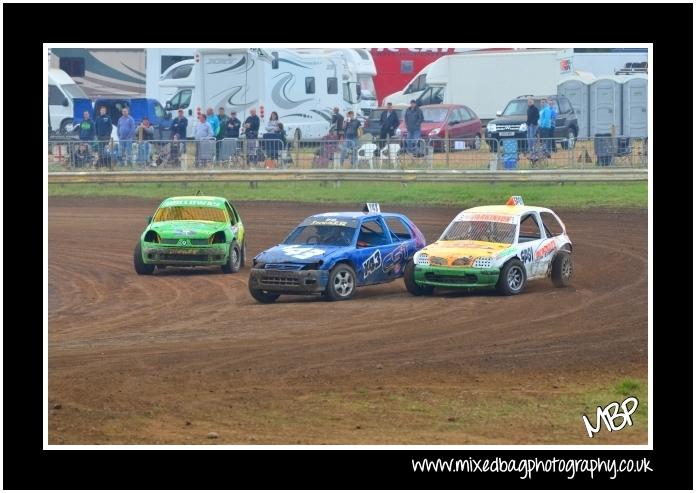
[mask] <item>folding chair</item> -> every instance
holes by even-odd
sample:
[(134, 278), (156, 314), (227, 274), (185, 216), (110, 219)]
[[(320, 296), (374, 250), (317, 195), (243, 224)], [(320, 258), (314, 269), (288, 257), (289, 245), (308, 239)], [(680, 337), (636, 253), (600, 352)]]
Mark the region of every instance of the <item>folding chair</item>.
[(208, 140), (202, 140), (197, 142), (196, 157), (196, 166), (199, 167), (209, 163), (213, 162), (215, 158), (215, 153), (216, 141), (212, 139)]
[(230, 167), (241, 167), (243, 161), (240, 155), (240, 143), (238, 138), (223, 138), (220, 142), (220, 146), (219, 161), (225, 163)]
[(392, 144), (390, 143), (380, 150), (380, 169), (386, 160), (393, 168), (396, 168), (399, 163), (398, 159), (399, 153), (401, 148), (399, 144)]
[(368, 143), (362, 145), (358, 150), (358, 163), (357, 161), (358, 167), (361, 162), (367, 162), (372, 170), (373, 166), (374, 155), (378, 148), (376, 144), (372, 143)]

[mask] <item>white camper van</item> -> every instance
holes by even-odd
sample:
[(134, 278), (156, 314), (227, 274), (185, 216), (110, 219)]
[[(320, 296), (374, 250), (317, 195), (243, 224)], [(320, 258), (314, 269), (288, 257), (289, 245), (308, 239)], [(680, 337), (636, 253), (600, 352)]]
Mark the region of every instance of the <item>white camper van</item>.
[(235, 110), (239, 119), (245, 121), (250, 109), (255, 108), (262, 121), (260, 134), (264, 132), (264, 123), (273, 111), (277, 112), (289, 139), (317, 139), (326, 135), (329, 130), (333, 107), (337, 107), (344, 114), (358, 103), (357, 83), (343, 79), (347, 68), (345, 60), (340, 54), (304, 54), (286, 49), (202, 49), (196, 51), (194, 58), (195, 66), (193, 70), (196, 81), (195, 87), (181, 89), (167, 102), (166, 110), (173, 112), (180, 108), (185, 109), (185, 116), (189, 119), (188, 136), (192, 136), (197, 114), (211, 107), (217, 113), (219, 107), (225, 108), (226, 113)]
[(159, 101), (168, 101), (180, 90), (184, 88), (191, 88), (195, 86), (195, 74), (194, 70), (196, 65), (193, 58), (181, 61), (174, 64), (164, 71), (159, 78), (158, 85), (158, 90), (156, 99)]
[(62, 134), (70, 133), (73, 129), (73, 98), (88, 98), (86, 94), (67, 73), (59, 69), (48, 69), (48, 99), (50, 120), (50, 124), (52, 131)]

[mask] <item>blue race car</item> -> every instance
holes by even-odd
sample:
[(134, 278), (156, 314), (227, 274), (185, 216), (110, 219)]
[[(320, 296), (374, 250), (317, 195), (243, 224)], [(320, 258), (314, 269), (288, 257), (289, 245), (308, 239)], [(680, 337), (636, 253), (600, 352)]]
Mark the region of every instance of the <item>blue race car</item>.
[(418, 228), (405, 215), (380, 212), (378, 204), (368, 203), (362, 212), (341, 212), (320, 214), (308, 217), (280, 244), (262, 252), (254, 258), (248, 285), (251, 295), (262, 303), (272, 303), (282, 294), (310, 295), (319, 294), (332, 301), (345, 300), (352, 298), (358, 286), (384, 283), (403, 277), (406, 265), (417, 251), (425, 246), (425, 238)]

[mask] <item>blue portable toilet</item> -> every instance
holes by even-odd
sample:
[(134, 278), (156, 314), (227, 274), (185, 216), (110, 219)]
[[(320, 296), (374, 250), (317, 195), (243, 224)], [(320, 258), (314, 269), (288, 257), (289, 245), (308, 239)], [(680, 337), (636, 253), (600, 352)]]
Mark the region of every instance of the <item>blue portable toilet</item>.
[(517, 169), (518, 163), (518, 144), (517, 140), (513, 139), (503, 139), (503, 159), (504, 169)]

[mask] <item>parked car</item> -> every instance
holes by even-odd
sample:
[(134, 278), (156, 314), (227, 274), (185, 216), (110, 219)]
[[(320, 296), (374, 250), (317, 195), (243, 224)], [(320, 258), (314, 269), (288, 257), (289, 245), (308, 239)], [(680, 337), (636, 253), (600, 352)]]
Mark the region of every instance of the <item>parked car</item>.
[(352, 299), (357, 287), (362, 286), (390, 282), (403, 276), (405, 267), (415, 252), (425, 246), (425, 238), (413, 222), (404, 215), (380, 212), (378, 204), (366, 204), (363, 212), (337, 212), (313, 215), (301, 222), (282, 243), (263, 251), (254, 258), (248, 284), (251, 297), (262, 303), (272, 303), (282, 294), (307, 295), (321, 295), (328, 300), (337, 301)]
[[(464, 142), (463, 148), (470, 148), (479, 149), (481, 145), (482, 127), (480, 119), (469, 107), (463, 105), (449, 104), (437, 104), (433, 105), (425, 105), (420, 107), (423, 113), (424, 120), (421, 126), (421, 139), (431, 143), (435, 151), (445, 151), (444, 141), (448, 136), (451, 150), (458, 149), (457, 139)], [(403, 120), (396, 134), (404, 138), (407, 134), (406, 124)]]
[(246, 254), (245, 229), (239, 214), (232, 204), (224, 198), (203, 196), (182, 196), (164, 199), (153, 216), (148, 218), (148, 223), (135, 247), (134, 256), (134, 268), (138, 275), (151, 275), (156, 267), (178, 266), (183, 267), (219, 265), (224, 273), (238, 272), (244, 265)]
[[(522, 152), (526, 152), (527, 144), (527, 110), (528, 106), (527, 99), (531, 96), (525, 95), (511, 100), (502, 111), (497, 112), (498, 117), (490, 121), (487, 125), (486, 139), (491, 152), (497, 152), (498, 139), (518, 139), (518, 147)], [(560, 142), (563, 149), (571, 149), (575, 147), (576, 139), (578, 132), (578, 119), (568, 97), (563, 96), (551, 95), (549, 96), (533, 96), (535, 105), (541, 110), (541, 99), (546, 98), (555, 101), (555, 106), (558, 113), (554, 135), (556, 142)]]
[(445, 230), (439, 240), (417, 252), (405, 268), (404, 280), (407, 290), (415, 296), (432, 294), (434, 288), (462, 289), (483, 288), (496, 288), (499, 293), (505, 295), (515, 295), (521, 293), (529, 280), (550, 278), (556, 287), (568, 286), (573, 275), (572, 245), (563, 223), (555, 213), (549, 209), (535, 206), (525, 206), (521, 197), (514, 196), (504, 205), (475, 207), (460, 212)]
[[(363, 134), (370, 134), (378, 138), (379, 137), (381, 128), (380, 121), (382, 114), (387, 111), (387, 106), (372, 109), (368, 115), (364, 122), (363, 129)], [(409, 106), (405, 105), (393, 105), (392, 109), (396, 111), (398, 118), (401, 123), (403, 120), (403, 112)]]

